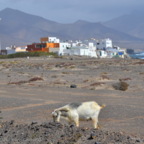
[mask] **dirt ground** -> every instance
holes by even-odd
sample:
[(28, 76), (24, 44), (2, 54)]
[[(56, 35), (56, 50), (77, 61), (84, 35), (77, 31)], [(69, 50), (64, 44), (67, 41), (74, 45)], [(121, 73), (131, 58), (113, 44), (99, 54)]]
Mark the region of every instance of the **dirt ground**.
[[(17, 125), (31, 125), (32, 122), (37, 122), (39, 126), (46, 122), (51, 124), (52, 122), (51, 112), (55, 109), (66, 104), (73, 102), (96, 101), (100, 104), (106, 104), (106, 107), (100, 112), (99, 119), (99, 123), (101, 126), (101, 131), (106, 132), (124, 133), (126, 135), (130, 135), (140, 137), (144, 137), (144, 60), (122, 59), (100, 59), (81, 57), (68, 57), (58, 58), (43, 57), (39, 58), (32, 58), (28, 59), (24, 58), (10, 59), (0, 60), (0, 117), (2, 117), (1, 121), (4, 122), (14, 120)], [(87, 128), (92, 130), (92, 122), (80, 122), (80, 130)], [(68, 126), (64, 120), (59, 125)], [(0, 134), (0, 139), (4, 138), (2, 132)], [(137, 143), (143, 143), (143, 140), (138, 140)], [(0, 127), (2, 131), (6, 128)], [(107, 143), (113, 143), (111, 140)], [(135, 143), (132, 140), (131, 143)], [(94, 144), (94, 142), (90, 141)], [(85, 143), (81, 142), (78, 143)]]

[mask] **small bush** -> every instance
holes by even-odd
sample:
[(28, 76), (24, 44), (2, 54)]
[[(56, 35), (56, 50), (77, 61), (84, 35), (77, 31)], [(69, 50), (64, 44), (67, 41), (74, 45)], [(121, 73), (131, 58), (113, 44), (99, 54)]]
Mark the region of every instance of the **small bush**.
[(28, 81), (31, 82), (36, 81), (40, 81), (44, 79), (40, 77), (35, 77), (33, 78), (32, 78)]
[(7, 84), (13, 84), (18, 85), (27, 83), (36, 81), (40, 81), (44, 79), (39, 77), (35, 77), (33, 78), (32, 78), (28, 80), (24, 80), (16, 82), (10, 82)]
[(110, 78), (106, 75), (101, 75), (101, 78), (104, 79), (109, 80)]
[(16, 53), (7, 55), (0, 55), (1, 60), (2, 59), (7, 58), (17, 58), (30, 57), (34, 57), (47, 56), (52, 56), (56, 58), (59, 56), (55, 53), (50, 52), (52, 53), (50, 53), (46, 52), (20, 52)]
[[(3, 118), (1, 117), (0, 117), (1, 120)], [(1, 114), (1, 110), (0, 112)]]
[(100, 82), (96, 82), (89, 85), (92, 86), (100, 86), (106, 83)]
[(128, 89), (129, 84), (125, 83), (127, 82), (120, 81), (120, 82), (113, 84), (114, 89), (118, 90), (125, 91)]
[(124, 81), (131, 80), (131, 78), (123, 78), (119, 79), (119, 81)]

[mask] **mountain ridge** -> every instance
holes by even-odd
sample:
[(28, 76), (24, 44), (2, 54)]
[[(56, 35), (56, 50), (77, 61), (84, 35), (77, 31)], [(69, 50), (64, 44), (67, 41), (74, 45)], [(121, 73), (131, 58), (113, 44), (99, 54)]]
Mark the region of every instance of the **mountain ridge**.
[(84, 40), (92, 38), (102, 39), (106, 38), (110, 38), (115, 41), (141, 41), (142, 39), (123, 32), (121, 32), (117, 30), (107, 26), (102, 23), (96, 22), (90, 22), (83, 20), (79, 20), (73, 23), (65, 24), (60, 23), (45, 19), (45, 18), (38, 16), (32, 15), (18, 10), (10, 9), (12, 8), (7, 8), (1, 11), (0, 12), (0, 19), (1, 17), (0, 26), (0, 37), (2, 42), (5, 42), (2, 47), (9, 46), (15, 44), (15, 45), (20, 44), (24, 44), (26, 45), (33, 42), (39, 42), (40, 37), (44, 37), (53, 36), (60, 38), (62, 40)]
[(115, 18), (104, 23), (103, 24), (108, 27), (111, 28), (115, 29), (116, 30), (120, 30), (118, 31), (124, 32), (135, 37), (142, 39), (144, 39), (144, 29), (143, 31), (144, 26), (144, 22), (143, 18), (144, 10), (140, 10), (138, 11), (134, 11), (129, 14), (123, 15), (119, 17)]

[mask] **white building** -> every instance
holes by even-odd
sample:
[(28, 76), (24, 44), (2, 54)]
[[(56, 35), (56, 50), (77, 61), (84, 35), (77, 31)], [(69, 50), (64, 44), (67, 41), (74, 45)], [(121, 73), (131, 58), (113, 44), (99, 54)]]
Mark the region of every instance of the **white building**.
[(96, 51), (96, 47), (92, 44), (94, 43), (89, 43), (89, 45), (88, 46), (84, 45), (82, 46), (77, 46), (67, 47), (65, 50), (64, 48), (62, 53), (61, 51), (62, 55), (73, 55), (82, 56), (97, 57)]
[(108, 54), (106, 51), (102, 50), (97, 50), (97, 56), (100, 58), (107, 58)]
[(26, 52), (27, 46), (20, 46), (15, 48), (15, 52)]
[(12, 54), (16, 53), (14, 48), (10, 47), (6, 47), (7, 54)]
[(66, 42), (60, 42), (59, 50), (58, 54), (60, 55), (64, 55), (64, 50), (65, 50), (71, 47), (71, 44)]
[(41, 43), (48, 43), (46, 42), (51, 43), (60, 43), (60, 39), (59, 39), (55, 37), (43, 37), (40, 39)]
[(55, 37), (49, 37), (49, 42), (56, 43), (60, 43), (60, 39), (59, 39)]
[(113, 47), (112, 42), (112, 40), (108, 38), (107, 39), (103, 39), (98, 41), (96, 47), (98, 48), (96, 49), (102, 50), (106, 50), (108, 48), (112, 48)]
[(76, 41), (76, 42), (71, 43), (71, 47), (81, 46), (85, 45), (80, 41)]

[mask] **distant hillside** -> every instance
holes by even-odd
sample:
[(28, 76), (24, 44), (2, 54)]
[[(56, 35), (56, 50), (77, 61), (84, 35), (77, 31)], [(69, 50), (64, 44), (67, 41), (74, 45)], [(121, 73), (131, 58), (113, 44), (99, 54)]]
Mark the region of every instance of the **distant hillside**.
[(89, 39), (93, 37), (98, 39), (103, 38), (110, 38), (115, 41), (139, 41), (140, 39), (130, 35), (123, 32), (120, 32), (111, 28), (109, 28), (100, 23), (93, 23), (85, 21), (80, 20), (74, 23), (70, 24), (63, 24), (48, 20), (38, 16), (36, 16), (29, 14), (16, 10), (8, 8), (4, 9), (4, 10), (0, 11), (0, 19), (1, 17), (0, 24), (0, 38), (3, 48), (6, 46), (9, 46), (14, 44), (19, 45), (23, 45), (28, 44), (34, 42), (38, 42), (40, 38), (40, 37), (49, 36), (55, 36), (63, 40), (67, 40), (70, 39), (74, 40), (78, 39), (80, 40)]
[[(47, 20), (46, 20), (40, 17), (28, 14), (25, 13), (20, 11), (7, 8), (0, 12), (0, 19), (1, 17), (0, 26), (0, 34), (2, 38), (2, 40), (8, 44), (11, 43), (9, 44), (25, 43), (38, 41), (40, 37), (49, 35), (53, 35), (54, 34), (50, 32), (48, 33), (47, 31), (43, 30), (44, 28), (47, 29), (52, 26), (56, 24), (57, 23)], [(38, 27), (43, 27), (43, 29), (42, 29)]]
[(74, 39), (85, 39), (94, 38), (99, 39), (110, 38), (114, 40), (115, 41), (121, 40), (126, 41), (124, 40), (128, 41), (132, 41), (131, 40), (135, 41), (140, 40), (134, 37), (129, 35), (122, 32), (120, 32), (111, 28), (109, 28), (105, 26), (100, 23), (93, 23), (80, 20), (76, 22), (72, 24), (66, 25), (65, 26), (63, 30), (63, 32), (67, 35), (71, 36), (73, 40)]
[(111, 20), (104, 23), (105, 26), (112, 28), (119, 31), (124, 32), (135, 37), (144, 39), (144, 10), (139, 10), (141, 11), (134, 11), (131, 13), (130, 14), (121, 16), (117, 18)]

